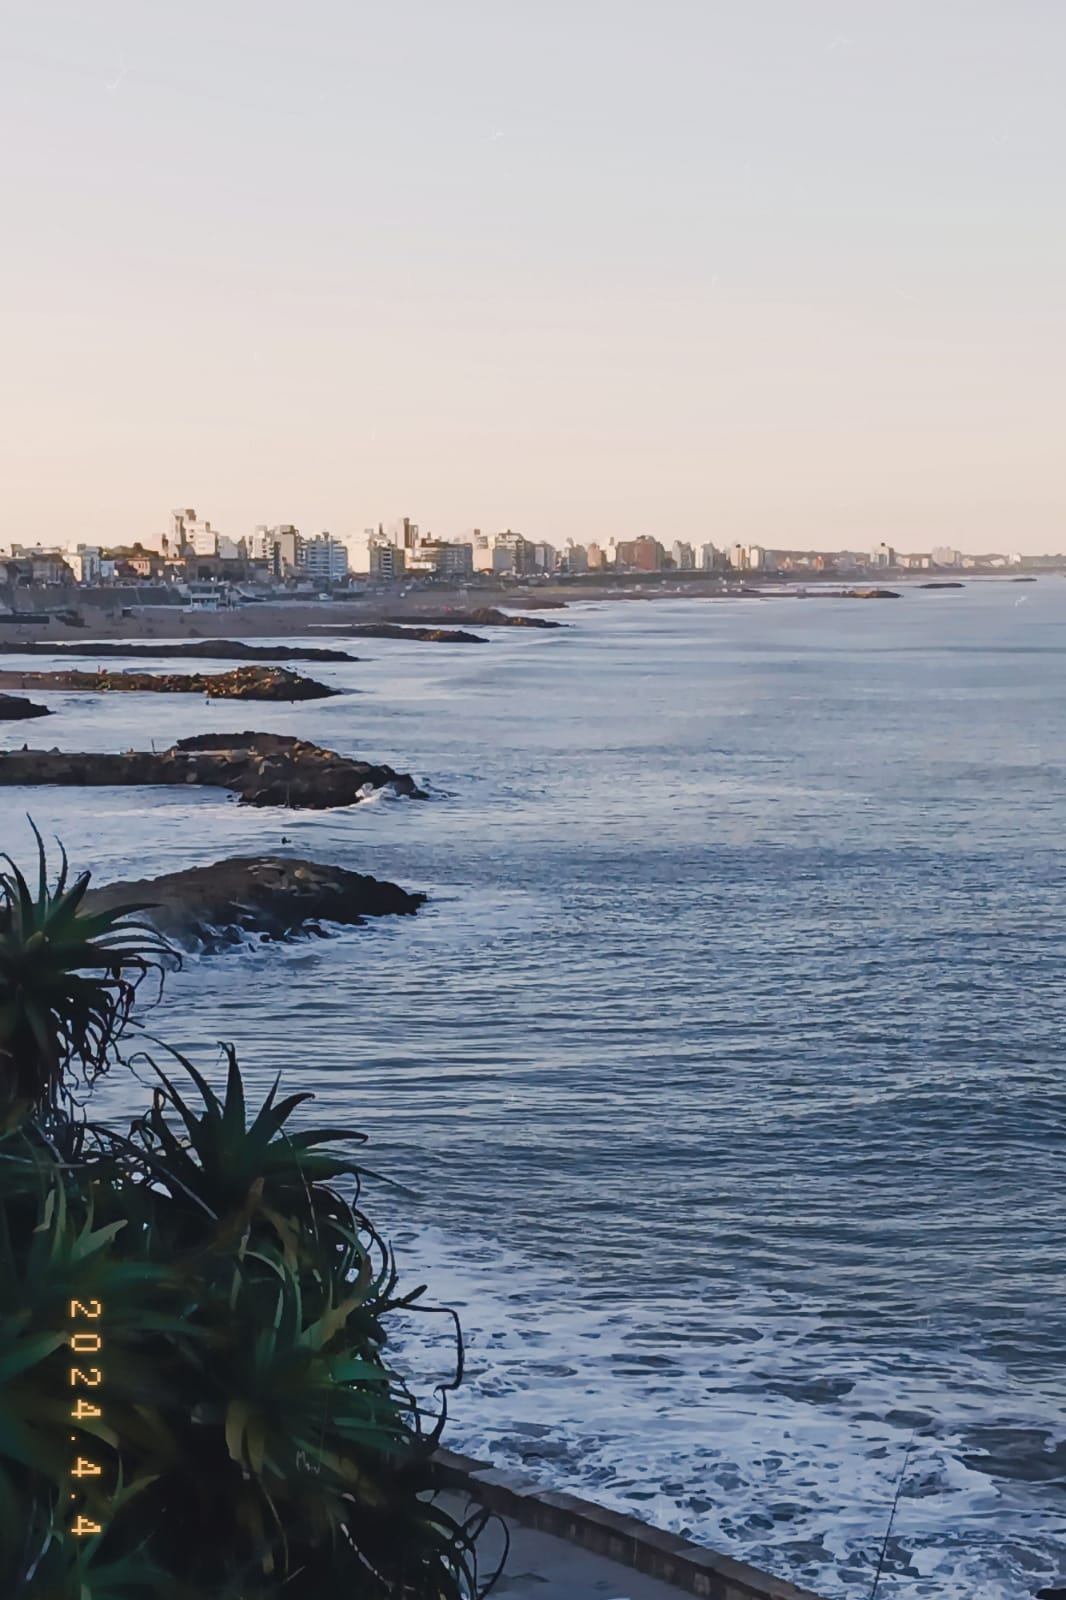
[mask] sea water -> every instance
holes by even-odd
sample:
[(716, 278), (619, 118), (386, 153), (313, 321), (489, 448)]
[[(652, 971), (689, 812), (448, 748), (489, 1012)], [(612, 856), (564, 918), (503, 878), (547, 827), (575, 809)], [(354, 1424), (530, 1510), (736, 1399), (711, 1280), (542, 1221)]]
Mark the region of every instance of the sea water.
[[(148, 1022), (170, 1042), (212, 1063), (216, 1040), (235, 1040), (253, 1084), (313, 1088), (315, 1120), (348, 1120), (372, 1135), (367, 1161), (406, 1189), (369, 1182), (365, 1201), (396, 1242), (405, 1281), (462, 1313), (467, 1379), (450, 1403), (449, 1443), (687, 1535), (833, 1597), (868, 1595), (898, 1489), (881, 1597), (1018, 1600), (1066, 1571), (1066, 1308), (1063, 1187), (1066, 894), (1066, 579), (1031, 583), (987, 582), (878, 602), (823, 597), (573, 605), (556, 632), (497, 628), (480, 647), (355, 640), (359, 664), (301, 669), (352, 693), (295, 707), (204, 702), (195, 697), (49, 695), (53, 718), (0, 726), (0, 747), (162, 748), (187, 733), (255, 728), (299, 735), (415, 773), (431, 790), (426, 803), (387, 798), (326, 814), (253, 810), (210, 790), (0, 790), (3, 847), (31, 859), (26, 812), (102, 879), (143, 876), (236, 855), (279, 851), (334, 862), (429, 892), (419, 916), (187, 963)], [(431, 1379), (448, 1373), (447, 1323), (427, 1317), (402, 1330), (397, 1354)], [(100, 1100), (116, 1116), (144, 1098), (136, 1084), (114, 1077)]]

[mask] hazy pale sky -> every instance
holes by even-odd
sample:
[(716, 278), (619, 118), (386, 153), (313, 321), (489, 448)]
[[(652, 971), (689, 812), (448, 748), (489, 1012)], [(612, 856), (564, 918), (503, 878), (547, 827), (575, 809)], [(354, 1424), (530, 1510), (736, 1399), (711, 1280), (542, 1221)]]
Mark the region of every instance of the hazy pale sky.
[(190, 505), (235, 537), (266, 521), (348, 533), (404, 513), (442, 535), (511, 526), (551, 541), (640, 534), (811, 547), (941, 544), (1031, 552), (1066, 548), (1064, 475), (1066, 3), (1056, 0), (320, 0), (0, 0), (0, 540), (130, 539), (162, 531), (171, 506)]

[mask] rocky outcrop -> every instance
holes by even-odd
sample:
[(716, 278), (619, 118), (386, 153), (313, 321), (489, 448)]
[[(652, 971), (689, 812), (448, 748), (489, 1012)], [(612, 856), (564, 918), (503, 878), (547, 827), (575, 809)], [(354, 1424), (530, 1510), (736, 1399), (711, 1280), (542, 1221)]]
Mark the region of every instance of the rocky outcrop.
[(400, 795), (416, 798), (425, 797), (410, 775), (397, 773), (390, 767), (356, 760), (293, 737), (247, 732), (231, 734), (210, 734), (188, 739), (163, 752), (128, 751), (120, 754), (25, 750), (0, 753), (0, 786), (24, 785), (101, 786), (198, 785), (223, 788), (237, 795), (242, 804), (320, 809), (356, 804), (369, 792), (389, 786)]
[(476, 635), (462, 630), (435, 627), (407, 626), (386, 622), (358, 624), (349, 626), (343, 631), (358, 637), (385, 639), (406, 639), (421, 642), (467, 643), (480, 643), (489, 642)]
[(21, 697), (12, 696), (0, 693), (0, 720), (21, 720), (46, 716), (50, 714), (48, 708)]
[(300, 931), (322, 932), (321, 923), (360, 925), (369, 917), (413, 914), (426, 900), (425, 894), (408, 892), (394, 884), (337, 867), (284, 857), (230, 858), (213, 864), (148, 879), (123, 881), (90, 890), (83, 905), (89, 913), (132, 903), (147, 903), (150, 908), (140, 914), (174, 942), (194, 948), (213, 950), (244, 941), (250, 933), (265, 939), (281, 938)]
[(221, 673), (163, 674), (134, 671), (86, 671), (77, 669), (35, 672), (0, 671), (0, 688), (31, 688), (89, 692), (108, 692), (112, 691), (204, 694), (209, 698), (275, 701), (301, 701), (328, 697), (341, 692), (281, 667), (248, 666)]
[(255, 645), (244, 641), (204, 639), (177, 643), (152, 644), (111, 641), (91, 643), (68, 643), (46, 642), (21, 643), (0, 642), (0, 654), (88, 657), (95, 660), (108, 658), (203, 659), (263, 661), (356, 662), (358, 658), (343, 650), (310, 646), (304, 647)]
[(935, 581), (924, 583), (917, 586), (921, 589), (926, 590), (957, 589), (961, 589), (965, 586), (961, 581), (949, 580)]
[(863, 589), (849, 589), (841, 592), (841, 596), (845, 598), (870, 599), (885, 599), (902, 597), (898, 592), (882, 588), (867, 588)]
[[(420, 622), (435, 626), (444, 625), (480, 626), (484, 627), (507, 626), (543, 629), (558, 629), (566, 624), (532, 615), (511, 615), (491, 607), (468, 610), (451, 610), (436, 614), (419, 613)], [(384, 619), (387, 623), (400, 624), (412, 621), (410, 617), (395, 616)]]

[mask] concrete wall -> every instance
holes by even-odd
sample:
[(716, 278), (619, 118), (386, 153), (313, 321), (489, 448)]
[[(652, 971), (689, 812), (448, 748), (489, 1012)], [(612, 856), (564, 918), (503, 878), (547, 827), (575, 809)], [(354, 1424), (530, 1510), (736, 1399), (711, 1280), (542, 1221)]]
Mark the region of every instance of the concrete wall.
[(655, 1578), (683, 1592), (715, 1600), (820, 1600), (815, 1594), (674, 1535), (657, 1530), (631, 1517), (614, 1512), (569, 1494), (551, 1491), (529, 1479), (443, 1449), (436, 1457), (448, 1486), (465, 1490), (473, 1500), (504, 1517), (565, 1540)]

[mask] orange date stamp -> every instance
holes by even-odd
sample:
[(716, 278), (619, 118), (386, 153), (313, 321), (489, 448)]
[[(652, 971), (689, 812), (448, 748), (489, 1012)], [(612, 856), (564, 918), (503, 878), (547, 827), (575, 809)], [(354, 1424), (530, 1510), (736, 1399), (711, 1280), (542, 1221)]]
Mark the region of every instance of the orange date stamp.
[[(68, 1374), (70, 1389), (95, 1391), (93, 1400), (79, 1392), (70, 1410), (71, 1420), (79, 1423), (103, 1418), (102, 1396), (98, 1393), (103, 1383), (103, 1368), (99, 1363), (105, 1343), (99, 1325), (103, 1310), (101, 1301), (91, 1299), (85, 1302), (71, 1299), (69, 1307), (71, 1329), (68, 1342), (71, 1353), (71, 1363)], [(103, 1475), (103, 1465), (78, 1452), (78, 1434), (73, 1432), (69, 1437), (75, 1447), (70, 1474), (76, 1485)], [(71, 1533), (77, 1537), (102, 1533), (102, 1524), (91, 1519), (77, 1506), (79, 1492), (77, 1486), (71, 1491), (70, 1498), (75, 1503), (76, 1513), (71, 1524)], [(93, 1364), (74, 1364), (78, 1357), (96, 1358)]]

